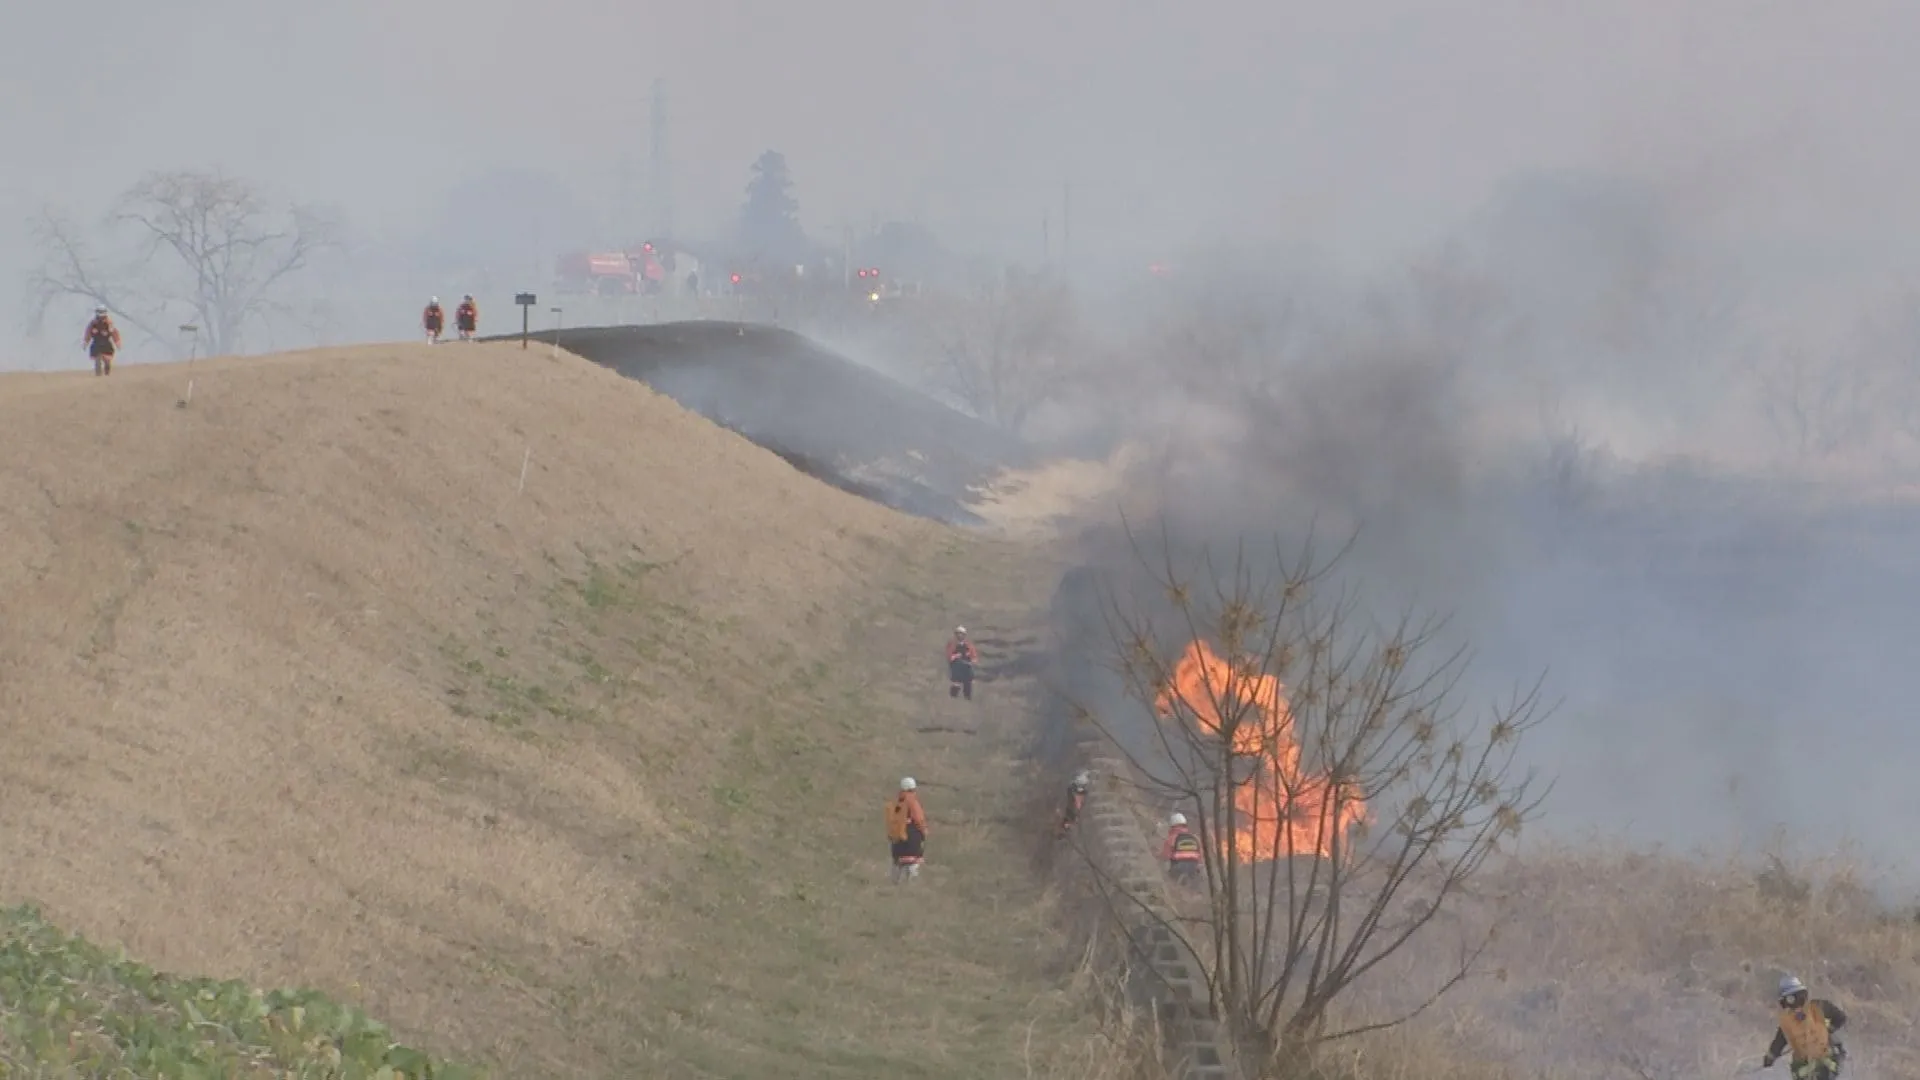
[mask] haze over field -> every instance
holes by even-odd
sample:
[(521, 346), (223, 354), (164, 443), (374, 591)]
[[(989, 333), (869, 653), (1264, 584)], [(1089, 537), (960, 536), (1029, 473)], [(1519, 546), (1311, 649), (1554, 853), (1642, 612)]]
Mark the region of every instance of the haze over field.
[[(1541, 569), (1538, 499), (1519, 505), (1514, 471), (1550, 437), (1594, 478), (1610, 453), (1638, 461), (1680, 452), (1746, 471), (1783, 464), (1887, 482), (1887, 462), (1911, 459), (1919, 412), (1904, 359), (1914, 342), (1909, 194), (1920, 180), (1920, 121), (1890, 107), (1920, 88), (1902, 49), (1920, 23), (1912, 5), (1862, 2), (1816, 11), (1785, 3), (1605, 4), (1218, 4), (1199, 11), (1092, 4), (921, 6), (775, 5), (412, 4), (402, 13), (361, 1), (293, 12), (214, 0), (164, 10), (101, 1), (25, 19), (0, 50), (0, 112), (11, 151), (0, 164), (1, 273), (16, 279), (34, 263), (27, 221), (44, 204), (90, 219), (149, 168), (218, 166), (285, 197), (332, 207), (347, 227), (348, 248), (301, 282), (332, 302), (324, 319), (276, 328), (269, 345), (403, 335), (423, 289), (458, 291), (423, 268), (464, 264), (537, 288), (567, 245), (623, 242), (619, 227), (647, 222), (648, 85), (668, 83), (673, 214), (685, 234), (725, 234), (738, 210), (747, 163), (769, 146), (789, 155), (804, 223), (817, 237), (880, 219), (916, 219), (954, 247), (1032, 263), (1061, 238), (1064, 186), (1071, 184), (1072, 274), (1087, 284), (1088, 337), (1186, 382), (1078, 400), (1036, 417), (1037, 432), (1179, 431), (1214, 448), (1213, 484), (1241, 482), (1222, 462), (1274, 454), (1288, 466), (1287, 515), (1332, 511), (1370, 520), (1387, 585), (1470, 613), (1482, 645), (1517, 671), (1547, 664), (1607, 727), (1671, 731), (1614, 693), (1648, 684), (1650, 660), (1627, 657), (1656, 638), (1730, 733), (1823, 710), (1844, 730), (1880, 730), (1899, 709), (1860, 666), (1903, 630), (1905, 592), (1861, 566), (1845, 533), (1781, 540), (1751, 578), (1700, 587), (1689, 605), (1660, 585), (1629, 615), (1616, 571)], [(1164, 333), (1184, 320), (1285, 377), (1279, 408), (1321, 401), (1334, 419), (1317, 425), (1191, 411), (1220, 403), (1192, 374), (1193, 340)], [(1713, 831), (1760, 828), (1764, 779), (1793, 744), (1749, 737), (1738, 777), (1722, 775), (1720, 737), (1681, 736), (1699, 757), (1657, 786), (1692, 791), (1710, 774), (1755, 813)], [(39, 344), (12, 318), (11, 367), (77, 362), (60, 308)], [(1104, 289), (1155, 257), (1178, 268), (1160, 295)], [(1588, 802), (1640, 821), (1641, 797), (1597, 781)], [(1575, 625), (1608, 636), (1544, 645), (1540, 624)], [(1763, 620), (1720, 603), (1756, 592), (1770, 604)], [(1886, 615), (1866, 621), (1839, 596), (1880, 599)], [(1856, 772), (1888, 751), (1877, 742), (1850, 751)], [(74, 56), (103, 60), (87, 80), (73, 79)]]
[[(1558, 841), (1586, 833), (1733, 853), (1862, 843), (1882, 900), (1920, 896), (1920, 862), (1905, 855), (1920, 763), (1907, 662), (1920, 633), (1920, 114), (1912, 0), (1813, 6), (1776, 0), (1131, 4), (608, 3), (81, 1), (14, 12), (0, 68), (0, 369), (70, 369), (16, 380), (17, 527), (46, 558), (18, 567), (68, 623), (18, 622), (5, 662), (26, 673), (95, 654), (79, 683), (13, 680), (40, 756), (19, 758), (16, 817), (74, 829), (69, 792), (97, 792), (78, 854), (17, 829), (22, 881), (74, 917), (184, 966), (337, 982), (443, 948), (410, 927), (498, 921), (500, 906), (468, 894), (455, 912), (401, 890), (371, 904), (389, 922), (322, 964), (270, 925), (166, 930), (182, 910), (249, 902), (222, 880), (270, 889), (315, 841), (297, 800), (340, 789), (245, 757), (332, 709), (339, 758), (452, 814), (442, 735), (487, 761), (532, 762), (516, 723), (590, 758), (607, 796), (654, 787), (639, 768), (674, 761), (673, 814), (728, 808), (687, 860), (661, 822), (573, 811), (521, 831), (525, 901), (568, 873), (590, 885), (495, 946), (550, 963), (535, 984), (574, 992), (630, 980), (618, 1014), (577, 997), (589, 1039), (505, 993), (470, 1016), (419, 988), (375, 1000), (419, 1031), (575, 1076), (594, 1063), (866, 1069), (871, 1003), (972, 950), (980, 914), (1041, 883), (1003, 856), (1027, 821), (997, 814), (1032, 779), (994, 752), (925, 748), (919, 661), (940, 709), (937, 640), (956, 619), (1025, 645), (1055, 552), (1024, 546), (1074, 503), (1065, 561), (1126, 571), (1115, 504), (1184, 547), (1360, 537), (1345, 566), (1371, 614), (1451, 613), (1442, 643), (1475, 650), (1464, 707), (1539, 676), (1558, 711), (1525, 754), (1560, 783), (1540, 822)], [(784, 326), (576, 330), (636, 315), (567, 299), (568, 350), (676, 399), (704, 421), (556, 349), (381, 347), (201, 365), (191, 408), (167, 368), (81, 378), (78, 296), (31, 318), (43, 210), (64, 214), (109, 262), (140, 259), (96, 227), (117, 197), (155, 170), (222, 170), (274, 203), (318, 207), (341, 229), (235, 336), (241, 353), (408, 337), (426, 296), (480, 295), (485, 334), (517, 324), (516, 288), (552, 297), (556, 256), (659, 234), (735, 257), (750, 164), (784, 153), (802, 226), (822, 250), (907, 221), (990, 269), (1021, 266), (984, 299), (949, 281), (898, 303), (757, 314)], [(1456, 998), (1439, 1035), (1484, 1057), (1603, 1075), (1625, 1033), (1707, 1076), (1743, 1053), (1783, 966), (1861, 1004), (1864, 1073), (1920, 1069), (1902, 1024), (1920, 999), (1915, 930), (1847, 890), (1778, 893), (1734, 862), (1654, 859), (1556, 842), (1491, 876), (1523, 906), (1493, 984)], [(868, 795), (911, 768), (960, 820), (945, 929), (903, 965), (870, 927)], [(359, 665), (308, 676), (294, 648), (284, 713), (193, 698), (213, 682), (169, 682), (178, 605), (232, 569), (286, 586), (292, 607), (215, 605), (234, 642), (313, 633)], [(203, 742), (270, 807), (265, 854), (233, 848), (189, 794), (163, 806), (111, 764), (127, 729), (161, 723)], [(705, 420), (892, 504), (1019, 525), (1007, 547), (979, 546), (819, 487)], [(136, 820), (199, 870), (167, 879), (178, 908), (156, 918), (146, 879), (93, 883), (137, 858)], [(1029, 1007), (1007, 996), (990, 1019), (999, 1042), (942, 1020), (947, 1054), (985, 1046), (965, 1075), (1011, 1069)], [(663, 906), (701, 920), (722, 903), (721, 978), (696, 934), (655, 955), (628, 947)], [(1058, 928), (1036, 900), (990, 948), (1039, 997), (1052, 974), (1023, 967)], [(764, 725), (749, 682), (687, 672), (756, 654), (779, 713)], [(463, 830), (452, 847), (421, 820), (414, 860), (460, 860), (504, 834)], [(178, 297), (128, 342), (126, 364), (166, 359)], [(209, 637), (188, 660), (256, 693), (259, 674)], [(474, 768), (489, 806), (566, 785)], [(766, 822), (798, 836), (756, 870), (765, 893), (737, 889)], [(766, 973), (753, 937), (826, 921), (843, 936), (792, 934)], [(843, 991), (820, 992), (835, 948), (872, 960)], [(848, 356), (972, 411), (958, 417), (841, 361)], [(649, 160), (655, 80), (668, 87), (667, 162)], [(1657, 1022), (1624, 1011), (1684, 983), (1688, 997)], [(993, 723), (1024, 734), (1027, 701), (993, 695)], [(1009, 357), (1008, 393), (958, 384)], [(900, 1031), (885, 1061), (922, 1061), (921, 1035)], [(350, 510), (297, 524), (274, 500)], [(322, 932), (343, 933), (360, 898), (342, 893)], [(356, 730), (413, 739), (393, 762)], [(553, 536), (585, 544), (578, 567), (541, 548)], [(647, 893), (659, 859), (686, 893)], [(167, 776), (226, 776), (181, 756)], [(498, 826), (460, 800), (459, 830)], [(368, 800), (342, 820), (389, 828)], [(706, 696), (658, 707), (654, 685)], [(1543, 917), (1528, 895), (1579, 897)], [(984, 996), (955, 982), (955, 1018)]]
[[(1127, 268), (1209, 236), (1316, 246), (1341, 265), (1377, 265), (1403, 257), (1482, 204), (1504, 178), (1538, 167), (1622, 171), (1648, 180), (1753, 261), (1838, 276), (1905, 272), (1915, 251), (1897, 226), (1920, 172), (1913, 119), (1893, 106), (1917, 89), (1902, 46), (1920, 26), (1912, 5), (1864, 1), (1826, 8), (1714, 0), (1677, 7), (1644, 4), (1220, 3), (1201, 9), (1065, 1), (1042, 8), (991, 0), (956, 8), (842, 3), (602, 4), (417, 3), (401, 11), (365, 0), (302, 9), (196, 0), (162, 9), (110, 0), (24, 13), (0, 52), (0, 123), (10, 149), (0, 167), (1, 274), (24, 272), (23, 222), (47, 200), (90, 218), (148, 168), (218, 166), (293, 196), (337, 207), (353, 228), (356, 280), (393, 277), (455, 249), (474, 248), (523, 278), (544, 275), (567, 245), (610, 240), (615, 218), (644, 227), (651, 211), (613, 205), (624, 154), (635, 195), (645, 194), (649, 82), (668, 81), (674, 216), (684, 232), (716, 231), (737, 209), (748, 162), (770, 145), (789, 155), (805, 223), (819, 235), (891, 218), (919, 219), (956, 246), (1038, 259), (1044, 212), (1059, 243), (1064, 185), (1071, 183), (1072, 250), (1081, 269)], [(356, 294), (329, 333), (346, 338), (402, 334), (417, 303), (416, 299)], [(343, 272), (328, 287), (351, 294)]]

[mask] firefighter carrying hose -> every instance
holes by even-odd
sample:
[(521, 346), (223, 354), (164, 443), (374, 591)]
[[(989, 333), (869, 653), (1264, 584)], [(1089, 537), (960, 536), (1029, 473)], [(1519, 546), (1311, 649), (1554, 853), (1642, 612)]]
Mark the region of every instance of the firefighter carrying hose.
[(1162, 858), (1168, 865), (1169, 874), (1175, 883), (1188, 886), (1197, 886), (1204, 859), (1199, 838), (1190, 830), (1185, 815), (1176, 811), (1168, 819), (1168, 831), (1162, 849)]
[(1779, 983), (1779, 1017), (1777, 1030), (1762, 1061), (1762, 1068), (1771, 1067), (1784, 1052), (1791, 1051), (1790, 1072), (1794, 1080), (1834, 1080), (1846, 1055), (1846, 1049), (1835, 1036), (1847, 1022), (1847, 1015), (1833, 1002), (1826, 999), (1811, 999), (1809, 990), (1799, 978), (1787, 974)]
[(460, 340), (472, 341), (477, 331), (478, 308), (472, 294), (464, 296), (456, 311), (456, 326)]
[(1076, 826), (1090, 787), (1090, 774), (1084, 770), (1075, 774), (1068, 786), (1066, 800), (1059, 829), (1059, 835), (1064, 838)]
[(437, 344), (444, 327), (444, 311), (436, 295), (430, 299), (422, 314), (422, 324), (428, 344)]
[(924, 848), (928, 824), (925, 812), (917, 794), (917, 781), (911, 777), (905, 777), (900, 782), (898, 794), (886, 805), (886, 823), (892, 861), (891, 880), (896, 884), (917, 878), (924, 856)]
[(96, 376), (111, 375), (113, 361), (121, 341), (121, 334), (113, 324), (106, 306), (96, 306), (92, 320), (87, 325), (83, 334), (83, 344), (92, 359)]
[(962, 626), (956, 628), (947, 648), (950, 682), (950, 698), (963, 697), (971, 702), (977, 651), (967, 636), (966, 628)]

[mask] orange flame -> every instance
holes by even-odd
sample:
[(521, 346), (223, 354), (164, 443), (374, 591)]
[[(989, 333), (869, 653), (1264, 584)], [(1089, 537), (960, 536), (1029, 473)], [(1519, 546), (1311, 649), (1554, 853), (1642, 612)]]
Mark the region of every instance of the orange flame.
[(1233, 844), (1222, 856), (1248, 862), (1308, 855), (1332, 858), (1336, 841), (1344, 841), (1350, 828), (1366, 820), (1367, 808), (1361, 795), (1350, 787), (1340, 792), (1327, 776), (1303, 775), (1291, 714), (1278, 679), (1243, 665), (1238, 669), (1217, 655), (1204, 640), (1189, 643), (1154, 705), (1163, 720), (1176, 717), (1175, 705), (1184, 706), (1209, 735), (1220, 737), (1229, 730), (1234, 755), (1254, 760), (1253, 776), (1234, 786), (1235, 821), (1224, 832)]

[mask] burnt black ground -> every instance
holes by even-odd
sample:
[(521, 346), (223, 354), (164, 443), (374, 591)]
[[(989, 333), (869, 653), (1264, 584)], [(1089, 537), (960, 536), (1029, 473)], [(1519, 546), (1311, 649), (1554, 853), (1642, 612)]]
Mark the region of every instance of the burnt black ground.
[[(560, 347), (643, 383), (779, 455), (803, 472), (848, 491), (902, 511), (954, 524), (981, 524), (971, 507), (980, 488), (1002, 470), (1030, 464), (1030, 452), (999, 430), (785, 329), (716, 320), (645, 325), (565, 328), (558, 331)], [(531, 341), (551, 346), (556, 330), (531, 333)], [(485, 340), (513, 340), (520, 335), (508, 334)]]

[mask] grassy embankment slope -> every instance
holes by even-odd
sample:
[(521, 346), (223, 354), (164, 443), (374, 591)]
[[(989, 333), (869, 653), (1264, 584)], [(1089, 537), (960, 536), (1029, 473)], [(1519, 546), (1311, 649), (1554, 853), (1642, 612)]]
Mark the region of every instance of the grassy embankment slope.
[[(1044, 1076), (1089, 1054), (1087, 1011), (1058, 973), (1054, 923), (1009, 834), (1021, 776), (1009, 757), (1020, 711), (1003, 682), (970, 715), (981, 735), (922, 734), (914, 728), (952, 722), (937, 655), (952, 623), (1010, 627), (1045, 583), (1019, 552), (898, 515), (821, 484), (636, 384), (571, 356), (489, 346), (331, 350), (198, 364), (193, 402), (178, 408), (187, 373), (174, 366), (0, 379), (0, 597), (0, 724), (0, 903), (38, 902), (51, 921), (162, 969), (317, 988), (390, 1021), (403, 1040), (513, 1076)], [(933, 866), (910, 898), (886, 886), (879, 804), (903, 772), (920, 776), (934, 821)], [(98, 965), (70, 993), (104, 992), (118, 979)], [(63, 1035), (85, 1017), (35, 1020)]]

